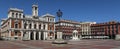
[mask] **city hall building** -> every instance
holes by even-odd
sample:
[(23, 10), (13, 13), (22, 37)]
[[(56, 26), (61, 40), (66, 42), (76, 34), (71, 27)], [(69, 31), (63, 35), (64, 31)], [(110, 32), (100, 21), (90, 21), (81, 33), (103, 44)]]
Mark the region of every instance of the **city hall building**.
[(32, 15), (26, 15), (23, 13), (24, 11), (20, 9), (14, 8), (10, 8), (8, 12), (8, 18), (4, 19), (2, 19), (1, 26), (1, 35), (3, 39), (10, 40), (54, 40), (55, 36), (55, 27), (54, 22), (55, 24), (55, 19), (54, 15), (48, 14), (48, 13), (44, 15), (40, 16), (38, 16), (38, 5), (32, 5)]

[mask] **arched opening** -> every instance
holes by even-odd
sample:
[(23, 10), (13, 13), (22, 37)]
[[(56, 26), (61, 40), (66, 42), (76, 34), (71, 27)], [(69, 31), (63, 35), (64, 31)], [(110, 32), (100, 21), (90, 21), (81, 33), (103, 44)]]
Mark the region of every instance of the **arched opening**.
[(55, 34), (55, 39), (57, 39), (57, 31)]
[(12, 13), (12, 17), (14, 17), (14, 13)]
[(21, 18), (21, 14), (19, 14), (19, 18)]
[(39, 40), (39, 33), (37, 31), (36, 36), (36, 40)]
[(41, 32), (41, 40), (44, 40), (44, 34), (45, 33)]
[(49, 39), (53, 39), (54, 33), (52, 32), (51, 32), (47, 35), (51, 38)]
[(34, 29), (36, 29), (36, 24), (34, 24)]
[(18, 28), (18, 24), (15, 24), (15, 28)]
[(31, 24), (29, 24), (29, 28), (31, 29)]
[(30, 37), (31, 40), (34, 40), (34, 34), (35, 33), (31, 32)]
[(18, 13), (16, 13), (16, 18), (18, 18)]
[(26, 29), (27, 24), (28, 23), (24, 22), (24, 29)]

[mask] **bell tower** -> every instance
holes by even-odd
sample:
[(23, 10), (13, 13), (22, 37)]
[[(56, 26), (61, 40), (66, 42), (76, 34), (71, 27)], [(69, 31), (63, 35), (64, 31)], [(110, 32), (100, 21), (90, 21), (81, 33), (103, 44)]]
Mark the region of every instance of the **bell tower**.
[(32, 14), (33, 18), (38, 18), (38, 5), (34, 5), (36, 4), (32, 5)]

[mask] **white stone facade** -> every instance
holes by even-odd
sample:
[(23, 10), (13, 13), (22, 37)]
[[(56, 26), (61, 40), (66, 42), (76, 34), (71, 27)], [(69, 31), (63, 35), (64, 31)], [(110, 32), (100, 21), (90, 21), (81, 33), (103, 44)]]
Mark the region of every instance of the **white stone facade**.
[(10, 8), (10, 10), (8, 12), (8, 17), (7, 19), (3, 19), (1, 23), (1, 34), (2, 38), (6, 39), (7, 40), (53, 40), (54, 38), (55, 33), (55, 29), (54, 22), (55, 24), (55, 19), (54, 15), (48, 14), (48, 13), (44, 15), (40, 16), (38, 16), (38, 5), (33, 5), (32, 8), (32, 15), (25, 15), (23, 12), (23, 10), (15, 8)]

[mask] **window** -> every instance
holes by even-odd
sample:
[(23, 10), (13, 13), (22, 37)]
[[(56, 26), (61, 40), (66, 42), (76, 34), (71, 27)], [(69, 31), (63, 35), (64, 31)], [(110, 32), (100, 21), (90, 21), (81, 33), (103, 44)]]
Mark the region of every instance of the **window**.
[(17, 32), (15, 32), (15, 35), (17, 35)]
[(52, 27), (50, 25), (50, 30), (52, 30)]
[(52, 19), (50, 19), (50, 22), (52, 22)]
[(37, 7), (35, 7), (35, 10), (37, 10)]
[(44, 24), (43, 29), (45, 29), (45, 25)]
[(16, 18), (18, 18), (18, 13), (16, 13)]
[(34, 29), (36, 29), (36, 24), (34, 24)]
[(23, 15), (23, 18), (25, 18), (25, 15)]
[(12, 13), (12, 17), (14, 17), (14, 13)]
[(21, 14), (19, 14), (19, 18), (21, 18)]
[(31, 24), (29, 24), (29, 28), (31, 29)]
[(24, 29), (26, 29), (27, 23), (24, 23)]
[(41, 23), (39, 26), (39, 29), (41, 29)]
[(15, 28), (18, 28), (18, 24), (15, 24)]
[(48, 20), (49, 22), (49, 17)]

